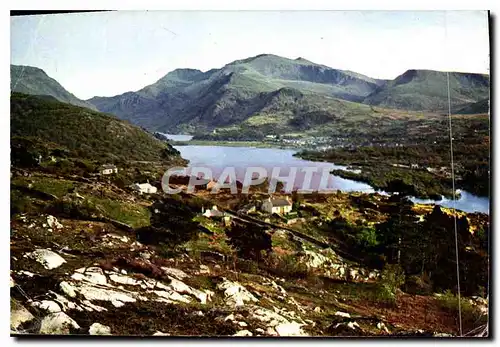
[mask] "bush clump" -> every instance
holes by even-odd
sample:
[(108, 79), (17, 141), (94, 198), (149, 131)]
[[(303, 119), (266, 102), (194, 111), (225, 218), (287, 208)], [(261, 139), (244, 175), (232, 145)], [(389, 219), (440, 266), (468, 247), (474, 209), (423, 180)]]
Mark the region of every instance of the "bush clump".
[(151, 211), (150, 226), (143, 227), (135, 230), (139, 241), (148, 244), (162, 244), (168, 247), (174, 248), (179, 245), (184, 243), (196, 237), (199, 230), (198, 223), (193, 221), (196, 214), (190, 207), (180, 202), (174, 198), (168, 197), (154, 203), (151, 207)]
[(11, 189), (10, 197), (11, 201), (10, 212), (11, 216), (22, 213), (29, 212), (32, 208), (32, 204), (29, 198), (24, 194), (17, 190), (13, 190)]
[(60, 216), (67, 218), (86, 220), (98, 219), (103, 217), (102, 213), (99, 210), (93, 203), (87, 200), (79, 200), (61, 199), (63, 200), (58, 200), (52, 203), (47, 207), (46, 212), (51, 215)]
[(387, 304), (392, 305), (396, 304), (396, 296), (397, 292), (401, 286), (405, 283), (405, 275), (401, 267), (395, 264), (387, 264), (384, 268), (381, 274), (381, 278), (378, 284), (377, 293), (377, 299)]
[[(461, 317), (463, 326), (468, 330), (471, 330), (484, 324), (486, 324), (488, 316), (482, 313), (481, 313), (479, 309), (472, 304), (469, 299), (462, 297), (460, 298), (461, 310)], [(438, 296), (438, 302), (440, 307), (447, 312), (448, 312), (457, 317), (459, 316), (458, 296), (454, 294), (449, 290), (447, 290), (440, 296)]]
[(226, 235), (230, 238), (228, 243), (237, 251), (239, 257), (256, 260), (261, 259), (272, 250), (272, 240), (270, 235), (263, 228), (253, 224), (234, 224), (231, 228), (226, 231)]
[(296, 255), (292, 254), (279, 255), (275, 253), (270, 253), (265, 261), (266, 270), (276, 276), (284, 278), (307, 278), (309, 274), (309, 270), (307, 266), (304, 262), (299, 260), (299, 259)]

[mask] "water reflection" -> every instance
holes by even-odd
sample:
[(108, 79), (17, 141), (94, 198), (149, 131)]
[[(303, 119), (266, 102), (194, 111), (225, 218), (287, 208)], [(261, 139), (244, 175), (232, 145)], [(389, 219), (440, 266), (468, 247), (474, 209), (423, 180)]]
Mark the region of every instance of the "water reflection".
[[(201, 146), (189, 145), (187, 146), (174, 146), (181, 152), (181, 156), (190, 161), (189, 167), (201, 166), (210, 168), (215, 178), (221, 174), (224, 168), (231, 166), (235, 168), (237, 180), (243, 181), (246, 169), (250, 167), (265, 167), (269, 175), (274, 167), (280, 167), (279, 176), (284, 177), (288, 175), (291, 167), (297, 167), (298, 171), (294, 183), (294, 189), (301, 188), (305, 173), (300, 168), (313, 167), (319, 169), (312, 176), (310, 188), (315, 189), (319, 188), (323, 170), (330, 171), (334, 169), (346, 170), (348, 167), (326, 162), (317, 162), (305, 160), (292, 156), (298, 151), (291, 149), (212, 146)], [(356, 191), (366, 193), (375, 193), (374, 189), (368, 184), (328, 174), (327, 186), (329, 190), (340, 190), (344, 192), (351, 192)], [(489, 213), (489, 202), (488, 198), (476, 196), (465, 191), (461, 191), (461, 196), (455, 203), (457, 209), (467, 212), (476, 212)], [(427, 204), (436, 204), (448, 207), (454, 207), (454, 201), (444, 198), (440, 201), (412, 198), (412, 202)], [(376, 191), (381, 194), (388, 194), (384, 192)], [(174, 135), (178, 136), (190, 136), (188, 135)]]

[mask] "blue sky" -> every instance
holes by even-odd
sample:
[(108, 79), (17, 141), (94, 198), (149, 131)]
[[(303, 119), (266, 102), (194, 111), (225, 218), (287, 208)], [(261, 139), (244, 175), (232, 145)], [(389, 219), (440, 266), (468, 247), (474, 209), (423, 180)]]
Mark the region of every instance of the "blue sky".
[(213, 68), (219, 68), (232, 61), (264, 53), (270, 53), (294, 59), (300, 57), (335, 68), (355, 71), (372, 77), (392, 79), (409, 69), (428, 69), (485, 73), (489, 73), (489, 46), (487, 13), (479, 11), (438, 11), (410, 12), (356, 11), (237, 11), (233, 12), (197, 11), (151, 11), (145, 12), (122, 11), (114, 12), (13, 17), (11, 21), (11, 64), (38, 66), (79, 98), (87, 99), (93, 96), (110, 96), (136, 90), (154, 82), (175, 68), (195, 68), (204, 71)]

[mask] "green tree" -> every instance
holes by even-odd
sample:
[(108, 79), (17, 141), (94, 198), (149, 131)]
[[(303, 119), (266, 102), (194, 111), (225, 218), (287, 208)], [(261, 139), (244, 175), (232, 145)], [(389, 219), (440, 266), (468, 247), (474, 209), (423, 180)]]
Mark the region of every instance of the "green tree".
[(407, 245), (413, 243), (413, 237), (418, 231), (417, 218), (415, 213), (412, 208), (413, 204), (409, 199), (398, 196), (392, 197), (393, 203), (389, 212), (389, 217), (385, 222), (381, 223), (376, 226), (377, 240), (380, 246), (380, 251), (386, 255), (388, 263), (401, 263), (401, 257), (403, 245)]
[(235, 248), (239, 256), (243, 258), (247, 258), (255, 260), (260, 260), (264, 253), (269, 253), (272, 249), (272, 242), (271, 237), (264, 228), (258, 226), (253, 224), (234, 224), (231, 228), (226, 231), (226, 234), (229, 238), (229, 244)]
[(189, 206), (178, 200), (168, 197), (154, 203), (151, 207), (151, 211), (150, 226), (139, 228), (136, 233), (140, 241), (147, 244), (164, 244), (170, 247), (174, 247), (190, 240), (196, 237), (198, 233), (198, 223), (193, 221), (196, 214)]

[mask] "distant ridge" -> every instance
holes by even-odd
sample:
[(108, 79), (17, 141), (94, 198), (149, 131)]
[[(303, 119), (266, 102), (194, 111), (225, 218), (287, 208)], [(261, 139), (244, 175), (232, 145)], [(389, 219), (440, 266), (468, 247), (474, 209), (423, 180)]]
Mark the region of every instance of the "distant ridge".
[(92, 104), (78, 98), (69, 92), (60, 84), (54, 79), (48, 76), (43, 70), (36, 67), (17, 65), (10, 65), (11, 77), (11, 92), (16, 92), (33, 95), (44, 95), (53, 97), (59, 101), (78, 106), (89, 108), (96, 111), (98, 109)]
[(455, 111), (455, 113), (460, 114), (480, 114), (489, 113), (490, 110), (489, 99), (486, 99), (479, 101), (468, 105)]
[[(448, 105), (447, 80), (446, 72), (427, 70), (409, 70), (396, 78), (381, 86), (363, 100), (364, 103), (385, 107), (410, 110), (442, 111), (447, 109)], [(461, 108), (489, 97), (489, 75), (471, 73), (449, 72), (450, 84), (451, 103), (453, 108)]]

